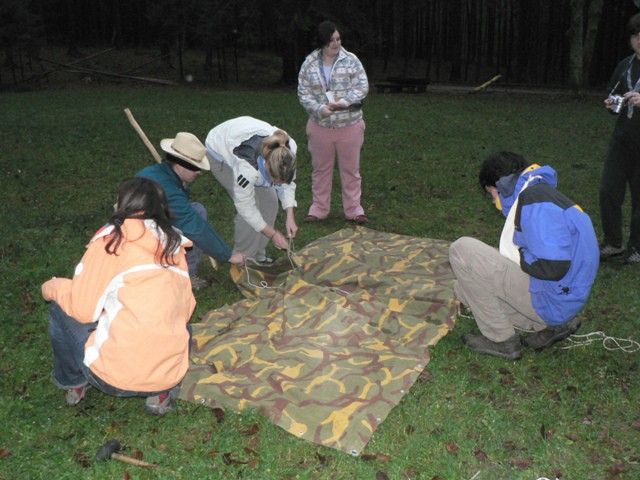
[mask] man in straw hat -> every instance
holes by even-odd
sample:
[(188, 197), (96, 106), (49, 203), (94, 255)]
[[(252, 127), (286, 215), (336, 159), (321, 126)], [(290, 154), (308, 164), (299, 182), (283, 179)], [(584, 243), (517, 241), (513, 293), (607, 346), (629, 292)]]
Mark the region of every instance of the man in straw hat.
[(198, 269), (203, 252), (221, 262), (228, 262), (240, 265), (245, 261), (242, 252), (233, 254), (226, 243), (208, 222), (206, 209), (202, 204), (189, 202), (190, 191), (188, 185), (196, 180), (202, 171), (210, 171), (210, 166), (205, 147), (194, 134), (186, 132), (178, 132), (175, 138), (161, 140), (161, 148), (166, 154), (163, 162), (145, 168), (136, 175), (154, 180), (162, 186), (168, 199), (175, 226), (182, 231), (183, 235), (190, 239), (194, 245), (187, 253), (187, 260), (193, 289), (198, 289), (206, 286), (208, 282), (198, 276)]

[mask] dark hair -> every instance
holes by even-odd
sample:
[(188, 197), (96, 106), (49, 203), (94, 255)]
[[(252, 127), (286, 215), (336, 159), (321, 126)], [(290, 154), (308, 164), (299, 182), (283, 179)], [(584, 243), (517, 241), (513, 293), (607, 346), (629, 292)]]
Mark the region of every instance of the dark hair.
[(290, 137), (285, 131), (278, 129), (271, 135), (263, 139), (261, 143), (261, 154), (266, 160), (266, 169), (272, 181), (279, 183), (289, 184), (294, 180), (296, 169), (296, 157), (290, 148), (289, 141)]
[(479, 174), (479, 181), (483, 190), (490, 186), (495, 187), (498, 180), (503, 177), (513, 174), (522, 172), (525, 168), (529, 166), (529, 162), (522, 156), (518, 154), (506, 151), (499, 151), (488, 156), (482, 163)]
[(126, 219), (152, 219), (157, 225), (160, 236), (156, 254), (156, 261), (161, 265), (175, 264), (172, 253), (181, 245), (181, 236), (172, 226), (172, 221), (167, 199), (162, 187), (154, 181), (143, 177), (133, 177), (119, 183), (116, 210), (108, 222), (115, 226), (112, 236), (105, 247), (106, 253), (116, 255), (119, 248), (124, 238), (122, 230), (122, 225)]
[(197, 166), (182, 159), (167, 152), (165, 154), (165, 162), (171, 165), (176, 164), (181, 166), (185, 168), (190, 171), (201, 171), (201, 169)]
[(640, 13), (637, 13), (630, 18), (627, 25), (627, 31), (629, 36), (631, 36), (640, 33)]
[(329, 44), (333, 35), (338, 29), (337, 25), (332, 22), (327, 20), (319, 24), (317, 31), (317, 46), (320, 48), (324, 46)]

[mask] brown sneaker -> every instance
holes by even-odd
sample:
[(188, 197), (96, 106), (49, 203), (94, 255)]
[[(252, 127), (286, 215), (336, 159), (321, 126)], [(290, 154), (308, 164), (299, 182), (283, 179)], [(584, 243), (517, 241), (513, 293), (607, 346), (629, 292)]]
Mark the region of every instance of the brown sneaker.
[(360, 214), (351, 220), (357, 224), (362, 225), (369, 223), (369, 220), (366, 215), (362, 214)]
[(470, 350), (503, 358), (510, 360), (515, 360), (520, 359), (522, 355), (521, 350), (521, 340), (519, 335), (515, 334), (508, 339), (502, 342), (494, 342), (482, 335), (464, 334), (462, 338), (463, 343), (467, 345)]

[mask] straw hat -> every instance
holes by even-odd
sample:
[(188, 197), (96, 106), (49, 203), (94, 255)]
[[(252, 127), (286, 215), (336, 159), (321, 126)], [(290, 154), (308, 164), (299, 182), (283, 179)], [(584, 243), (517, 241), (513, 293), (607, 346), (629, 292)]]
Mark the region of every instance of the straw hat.
[(210, 170), (210, 166), (209, 161), (206, 155), (206, 148), (195, 135), (187, 132), (178, 132), (175, 138), (169, 139), (163, 139), (160, 143), (162, 150), (202, 170)]

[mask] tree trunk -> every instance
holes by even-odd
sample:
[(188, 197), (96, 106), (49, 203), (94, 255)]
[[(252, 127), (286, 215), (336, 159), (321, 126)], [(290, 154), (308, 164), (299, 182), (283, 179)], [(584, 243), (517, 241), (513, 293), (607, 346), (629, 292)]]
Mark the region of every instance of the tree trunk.
[(587, 83), (591, 59), (593, 55), (595, 40), (597, 33), (603, 6), (603, 0), (590, 0), (587, 5), (584, 0), (571, 0), (571, 19), (569, 61), (569, 84), (576, 90), (582, 89)]
[(451, 63), (449, 80), (453, 82), (457, 82), (461, 80), (462, 63), (462, 43), (460, 40), (462, 37), (462, 29), (461, 25), (462, 17), (462, 0), (451, 0), (449, 4), (450, 11), (449, 12), (448, 27), (450, 32), (448, 45), (449, 59)]
[(585, 0), (571, 0), (570, 4), (571, 24), (569, 35), (570, 46), (569, 53), (569, 85), (578, 90), (583, 83), (583, 61), (584, 47), (583, 43), (584, 21), (584, 4)]
[(598, 34), (598, 30), (603, 9), (604, 0), (591, 0), (588, 10), (588, 15), (584, 42), (583, 69), (583, 82), (582, 86), (588, 85), (589, 75), (594, 54), (596, 39)]

